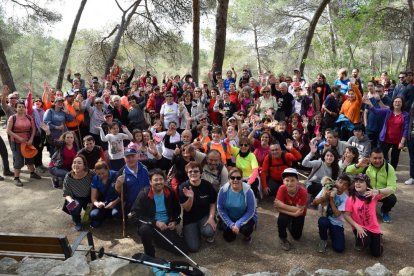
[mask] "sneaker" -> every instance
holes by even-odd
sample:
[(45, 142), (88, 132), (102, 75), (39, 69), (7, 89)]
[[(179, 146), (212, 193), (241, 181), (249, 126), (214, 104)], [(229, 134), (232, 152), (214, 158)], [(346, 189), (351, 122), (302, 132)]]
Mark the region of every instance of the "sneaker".
[(77, 231), (81, 231), (82, 230), (82, 226), (81, 222), (76, 222), (78, 223), (75, 223), (74, 229)]
[(407, 185), (413, 185), (414, 183), (414, 179), (413, 178), (409, 178), (408, 180), (404, 182), (406, 186)]
[(288, 251), (291, 249), (291, 243), (286, 239), (282, 239), (281, 241), (281, 245), (283, 250)]
[(16, 177), (16, 179), (15, 177), (13, 181), (14, 183), (17, 187), (23, 187), (23, 183), (21, 182), (20, 178)]
[(213, 243), (215, 241), (215, 237), (213, 236), (211, 237), (206, 238), (206, 242), (209, 243)]
[(354, 247), (356, 251), (362, 251), (363, 247), (363, 245), (360, 239), (356, 239)]
[(390, 217), (389, 213), (382, 213), (383, 222), (386, 223), (390, 223), (392, 220), (391, 215)]
[(321, 240), (319, 243), (318, 248), (318, 252), (320, 253), (324, 253), (326, 252), (327, 244), (327, 240)]
[(53, 177), (52, 179), (51, 177), (52, 187), (57, 189), (60, 188), (59, 181), (59, 179), (55, 177)]
[(33, 179), (41, 179), (41, 175), (40, 177), (36, 172), (31, 172), (30, 174), (30, 178)]
[(0, 181), (6, 180), (5, 179), (5, 178), (1, 176), (0, 177)]
[(14, 173), (9, 170), (5, 171), (3, 173), (4, 176), (14, 176)]
[(247, 243), (245, 244), (250, 244), (252, 241), (252, 237), (250, 236), (243, 236), (243, 242)]

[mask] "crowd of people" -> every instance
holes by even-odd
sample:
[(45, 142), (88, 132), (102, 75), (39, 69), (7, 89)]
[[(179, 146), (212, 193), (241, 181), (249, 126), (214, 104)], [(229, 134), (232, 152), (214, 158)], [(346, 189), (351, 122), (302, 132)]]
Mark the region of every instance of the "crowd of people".
[[(208, 73), (208, 81), (196, 84), (189, 73), (182, 77), (163, 74), (161, 82), (149, 71), (135, 78), (135, 70), (121, 73), (121, 68), (115, 63), (106, 79), (100, 80), (96, 76), (86, 82), (78, 72), (71, 79), (71, 71), (66, 78), (73, 87), (64, 93), (51, 87), (45, 81), (43, 95), (35, 97), (29, 84), (27, 96), (17, 92), (11, 93), (5, 84), (2, 90), (2, 108), (7, 118), (7, 132), (13, 159), (13, 173), (10, 169), (5, 141), (0, 137), (0, 151), (3, 162), (4, 176), (13, 176), (14, 185), (21, 187), (20, 170), (27, 164), (31, 178), (40, 179), (50, 173), (53, 188), (63, 188), (64, 203), (63, 210), (71, 215), (76, 230), (82, 230), (81, 210), (89, 212), (91, 228), (101, 227), (110, 218), (123, 218), (136, 224), (147, 256), (155, 256), (154, 242), (165, 249), (177, 253), (177, 249), (159, 235), (159, 230), (184, 253), (199, 251), (202, 241), (212, 244), (217, 230), (222, 231), (224, 240), (231, 242), (241, 235), (243, 242), (250, 243), (258, 218), (256, 209), (261, 199), (274, 198), (274, 206), (279, 213), (277, 224), (281, 246), (285, 251), (291, 248), (287, 231), (296, 241), (301, 237), (308, 208), (320, 207), (321, 215), (318, 221), (320, 240), (317, 251), (325, 253), (329, 236), (334, 251), (343, 252), (345, 248), (344, 223), (348, 222), (354, 231), (357, 250), (368, 247), (373, 256), (382, 256), (381, 232), (376, 213), (376, 204), (381, 203), (381, 218), (386, 224), (392, 221), (390, 213), (396, 202), (396, 173), (400, 151), (407, 145), (410, 157), (410, 177), (404, 184), (414, 184), (414, 91), (413, 72), (400, 72), (398, 84), (393, 85), (385, 71), (378, 80), (373, 79), (363, 83), (356, 68), (349, 79), (346, 69), (340, 69), (332, 87), (322, 73), (316, 74), (316, 80), (307, 82), (296, 68), (291, 76), (268, 72), (255, 79), (248, 67), (244, 67), (239, 81), (233, 67), (224, 74), (213, 69)], [(50, 158), (46, 167), (42, 158), (45, 147)], [(303, 186), (298, 179), (305, 174), (307, 178)], [(182, 233), (177, 233), (177, 226), (182, 223)]]

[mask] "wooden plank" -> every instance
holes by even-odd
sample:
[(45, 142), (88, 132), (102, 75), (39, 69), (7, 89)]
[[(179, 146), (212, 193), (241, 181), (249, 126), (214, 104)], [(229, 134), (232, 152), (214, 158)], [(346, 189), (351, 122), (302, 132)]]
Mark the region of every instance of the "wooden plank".
[(40, 244), (32, 244), (12, 243), (8, 243), (2, 242), (4, 243), (0, 243), (0, 250), (3, 251), (7, 251), (28, 252), (47, 253), (58, 254), (63, 254), (65, 253), (60, 244), (56, 245)]
[(16, 252), (4, 251), (0, 251), (0, 259), (4, 257), (9, 257), (15, 259), (19, 261), (26, 257), (35, 258), (57, 259), (61, 260), (65, 260), (65, 256), (62, 254), (46, 254), (42, 253), (24, 252)]
[(3, 243), (8, 243), (35, 244), (40, 244), (59, 245), (60, 243), (59, 239), (65, 238), (65, 236), (61, 237), (41, 237), (29, 236), (25, 236), (17, 235), (19, 236), (13, 235), (0, 235), (0, 245)]

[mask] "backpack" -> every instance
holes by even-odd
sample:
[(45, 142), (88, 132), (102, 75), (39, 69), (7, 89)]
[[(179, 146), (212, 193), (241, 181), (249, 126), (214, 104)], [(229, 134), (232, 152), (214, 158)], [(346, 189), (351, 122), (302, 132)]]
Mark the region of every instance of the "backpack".
[[(14, 127), (17, 119), (17, 115), (15, 114), (12, 115), (12, 119), (13, 125), (12, 123), (11, 131), (14, 132)], [(25, 114), (26, 118), (30, 121), (30, 123), (32, 122), (32, 118), (29, 115)], [(10, 135), (8, 135), (8, 139), (10, 140)]]
[[(223, 148), (224, 152), (227, 152), (227, 144), (223, 141), (221, 141), (221, 144)], [(207, 151), (206, 153), (210, 152), (211, 148), (211, 141), (207, 143)]]
[[(388, 172), (389, 164), (386, 160), (385, 162), (385, 164), (386, 168), (385, 166), (386, 174), (388, 177)], [(366, 166), (362, 172), (364, 174), (366, 174), (366, 172), (369, 166), (367, 166), (367, 168)]]
[[(277, 166), (281, 166), (285, 165), (289, 167), (292, 166), (288, 164), (286, 160), (286, 155), (285, 157), (286, 152), (284, 151), (282, 151), (282, 153), (281, 158), (283, 163), (281, 165), (277, 165)], [(268, 155), (269, 161), (269, 165), (268, 172), (270, 172), (270, 168), (273, 166), (273, 159), (271, 154), (270, 151)]]

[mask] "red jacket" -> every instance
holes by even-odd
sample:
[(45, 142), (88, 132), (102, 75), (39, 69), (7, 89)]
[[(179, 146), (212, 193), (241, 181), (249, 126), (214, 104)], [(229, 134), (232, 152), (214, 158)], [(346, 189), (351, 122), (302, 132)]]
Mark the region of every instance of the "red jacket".
[(282, 157), (278, 158), (272, 156), (271, 164), (269, 158), (270, 154), (265, 157), (263, 162), (261, 172), (260, 171), (261, 184), (263, 189), (267, 187), (267, 179), (266, 177), (269, 172), (271, 178), (277, 181), (282, 181), (282, 172), (287, 168), (292, 166), (292, 162), (300, 160), (302, 157), (299, 151), (293, 148), (290, 152), (283, 152), (285, 161), (284, 163)]
[[(146, 109), (148, 112), (152, 110), (156, 111), (156, 104), (155, 93), (153, 93), (155, 92), (151, 93), (149, 97), (146, 105)], [(160, 97), (162, 98), (162, 102), (161, 106), (165, 101), (164, 97), (160, 95)]]

